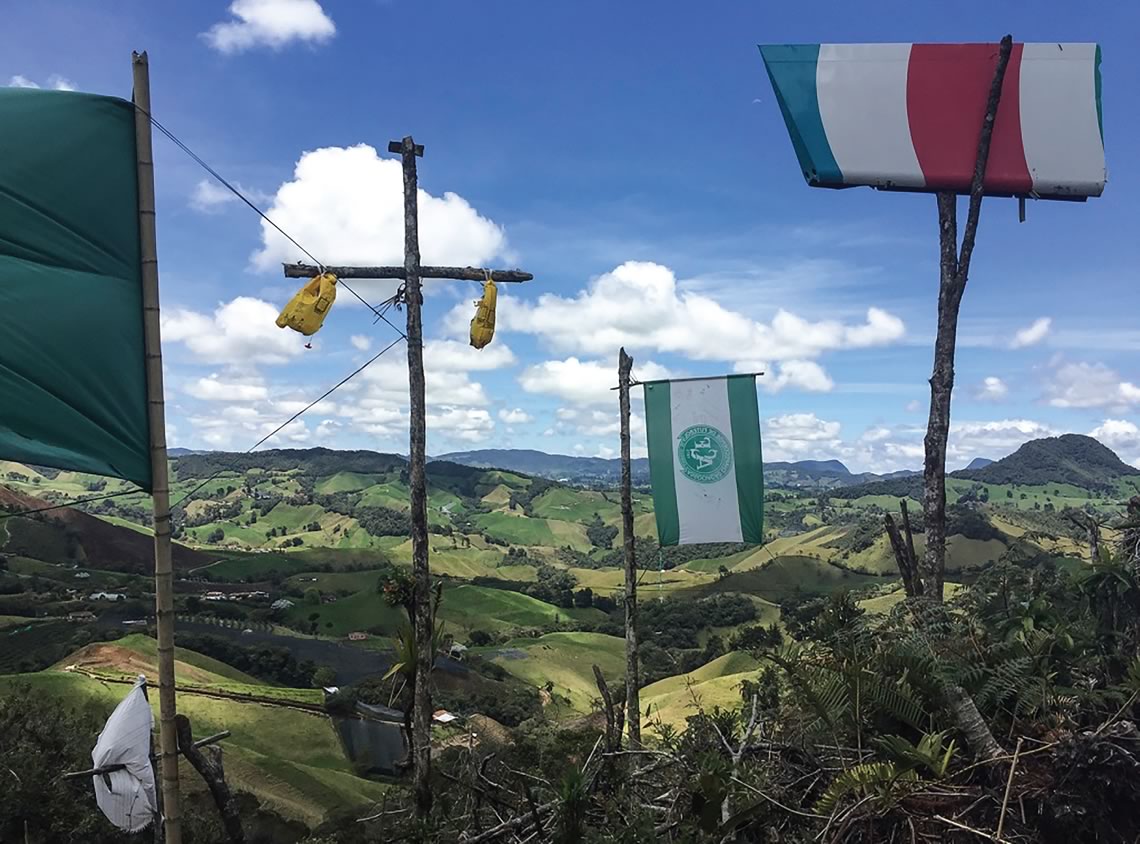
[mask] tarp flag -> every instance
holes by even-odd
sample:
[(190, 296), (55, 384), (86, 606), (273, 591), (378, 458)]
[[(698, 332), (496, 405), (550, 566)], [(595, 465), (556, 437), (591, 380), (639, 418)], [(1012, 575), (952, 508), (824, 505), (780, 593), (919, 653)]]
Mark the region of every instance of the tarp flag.
[(121, 478), (150, 489), (137, 180), (133, 104), (120, 99), (73, 92), (0, 88), (0, 308), (5, 324), (0, 343), (0, 458)]
[(754, 375), (738, 375), (705, 379), (645, 382), (645, 405), (650, 471), (659, 542), (662, 546), (715, 542), (742, 542), (756, 544), (763, 543), (763, 486), (760, 429)]
[[(760, 49), (805, 178), (812, 187), (872, 186), (884, 189), (970, 192), (981, 126), (999, 52), (997, 44), (898, 44), (763, 45)], [(1021, 195), (1047, 199), (1081, 199), (1102, 194), (1106, 178), (1102, 131), (1100, 49), (1095, 43), (1049, 43), (1013, 43), (1003, 84), (984, 181), (987, 195)]]

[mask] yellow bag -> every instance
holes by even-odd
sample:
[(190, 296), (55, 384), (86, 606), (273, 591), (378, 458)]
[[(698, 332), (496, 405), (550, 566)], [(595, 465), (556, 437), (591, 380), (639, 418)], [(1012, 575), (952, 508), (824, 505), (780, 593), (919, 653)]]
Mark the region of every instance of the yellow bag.
[(328, 312), (335, 301), (337, 278), (329, 273), (324, 273), (308, 281), (294, 296), (284, 308), (276, 321), (276, 325), (281, 328), (290, 328), (307, 336), (314, 334), (320, 329)]
[(477, 349), (482, 349), (491, 342), (494, 334), (496, 315), (497, 289), (495, 283), (488, 278), (484, 284), (483, 297), (478, 301), (476, 314), (470, 325), (470, 344)]

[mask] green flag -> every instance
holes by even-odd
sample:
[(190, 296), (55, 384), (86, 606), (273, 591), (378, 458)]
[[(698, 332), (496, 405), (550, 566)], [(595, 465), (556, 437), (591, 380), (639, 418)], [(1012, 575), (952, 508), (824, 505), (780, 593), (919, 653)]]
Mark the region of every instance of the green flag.
[(740, 375), (714, 378), (645, 382), (645, 404), (649, 461), (659, 543), (663, 545), (727, 542), (763, 543), (763, 485), (760, 431), (754, 375)]
[(150, 490), (136, 165), (133, 104), (119, 99), (82, 93), (0, 88), (0, 295), (0, 458), (124, 478)]

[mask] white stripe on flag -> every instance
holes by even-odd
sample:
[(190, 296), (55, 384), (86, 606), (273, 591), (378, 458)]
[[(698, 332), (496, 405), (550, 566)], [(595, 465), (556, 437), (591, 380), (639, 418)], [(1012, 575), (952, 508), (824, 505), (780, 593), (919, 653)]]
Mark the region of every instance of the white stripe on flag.
[(846, 182), (873, 184), (885, 183), (884, 174), (891, 174), (890, 185), (902, 187), (925, 187), (925, 179), (913, 147), (907, 109), (907, 81), (911, 44), (820, 44), (817, 66), (817, 93), (820, 116), (832, 154)]
[(1024, 45), (1020, 73), (1020, 115), (1022, 139), (1025, 157), (1035, 190), (1045, 194), (1073, 193), (1080, 195), (1099, 195), (1105, 178), (1105, 160), (1097, 113), (1095, 82), (1096, 43), (1038, 43)]
[[(712, 542), (741, 542), (742, 537), (735, 467), (731, 464), (726, 476), (714, 483), (702, 483), (691, 480), (684, 474), (678, 456), (674, 453), (673, 466), (681, 544)], [(687, 428), (696, 425), (706, 425), (716, 428), (732, 445), (732, 429), (726, 378), (675, 382), (670, 383), (670, 409), (674, 450), (678, 447), (680, 437)]]

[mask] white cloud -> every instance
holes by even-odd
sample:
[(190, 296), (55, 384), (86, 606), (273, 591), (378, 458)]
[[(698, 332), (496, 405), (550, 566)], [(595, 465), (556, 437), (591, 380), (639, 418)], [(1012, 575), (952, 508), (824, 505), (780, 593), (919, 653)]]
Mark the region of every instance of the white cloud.
[[(48, 79), (48, 87), (55, 90), (66, 91), (75, 91), (76, 87), (74, 83), (64, 77), (57, 74), (52, 74)], [(39, 89), (41, 85), (30, 79), (21, 75), (15, 75), (10, 78), (8, 87)]]
[(268, 390), (264, 384), (224, 379), (215, 373), (207, 377), (198, 379), (186, 385), (185, 392), (195, 398), (207, 401), (247, 402), (264, 400), (268, 398)]
[(317, 44), (326, 42), (332, 38), (336, 31), (335, 25), (316, 0), (234, 0), (228, 8), (234, 20), (217, 23), (202, 35), (209, 45), (220, 52), (230, 54), (261, 46), (279, 49), (295, 41)]
[[(680, 354), (692, 359), (747, 362), (764, 361), (802, 361), (832, 350), (886, 345), (904, 336), (902, 320), (876, 307), (868, 309), (865, 323), (852, 325), (833, 320), (811, 322), (781, 308), (767, 324), (727, 308), (701, 292), (679, 289), (673, 271), (657, 263), (627, 262), (592, 281), (572, 299), (548, 293), (532, 303), (502, 295), (499, 301), (499, 329), (539, 335), (557, 351), (585, 355), (608, 355), (619, 347)], [(469, 314), (458, 308), (449, 315), (448, 324), (452, 331), (464, 331)], [(821, 382), (816, 372), (810, 380), (818, 386)]]
[[(401, 166), (398, 160), (380, 158), (373, 147), (362, 144), (347, 148), (330, 147), (304, 153), (296, 164), (293, 180), (281, 185), (267, 214), (321, 260), (341, 264), (374, 265), (402, 265), (404, 260), (403, 187)], [(502, 228), (479, 214), (465, 199), (449, 191), (437, 198), (420, 189), (418, 195), (421, 259), (424, 264), (453, 265), (484, 265), (507, 249)], [(267, 223), (262, 223), (262, 248), (253, 257), (254, 266), (261, 270), (278, 269), (277, 264), (304, 259), (298, 249)]]
[(279, 310), (266, 301), (249, 297), (238, 297), (219, 306), (211, 316), (187, 309), (173, 309), (164, 313), (162, 321), (162, 338), (165, 343), (183, 343), (201, 362), (239, 366), (254, 364), (278, 364), (286, 362), (302, 352), (303, 346), (300, 336), (291, 330), (278, 328), (275, 323)]
[(427, 413), (426, 424), (429, 432), (438, 433), (468, 442), (481, 442), (488, 439), (495, 424), (487, 411), (481, 408), (444, 408), (436, 413)]
[(905, 410), (909, 413), (914, 413), (919, 412), (922, 408), (922, 403), (917, 400), (912, 400), (905, 405)]
[(771, 461), (807, 459), (822, 459), (835, 457), (843, 449), (840, 437), (841, 426), (839, 422), (819, 419), (814, 413), (795, 413), (763, 419), (762, 425), (763, 433), (762, 439), (765, 459)]
[(820, 365), (812, 361), (798, 360), (790, 360), (779, 364), (779, 372), (775, 378), (767, 377), (758, 379), (758, 383), (771, 392), (778, 392), (787, 387), (814, 392), (829, 392), (834, 388), (834, 382)]
[(979, 456), (997, 459), (1011, 453), (1023, 444), (1031, 440), (1058, 435), (1058, 431), (1043, 423), (1026, 419), (1001, 419), (1003, 420), (952, 422), (949, 437), (947, 451), (948, 461), (966, 462)]
[(1051, 318), (1043, 317), (1037, 319), (1030, 325), (1016, 332), (1011, 343), (1011, 348), (1020, 348), (1034, 345), (1042, 341), (1050, 331), (1052, 322)]
[(1088, 434), (1115, 451), (1124, 460), (1140, 468), (1140, 427), (1131, 421), (1123, 419), (1106, 419)]
[(983, 381), (981, 385), (975, 390), (975, 398), (987, 401), (998, 401), (1006, 397), (1008, 393), (1008, 387), (999, 377), (993, 376), (988, 376)]
[(350, 338), (350, 342), (353, 347), (359, 351), (363, 352), (367, 351), (371, 348), (372, 342), (370, 337), (363, 335), (352, 335)]
[(532, 421), (533, 417), (521, 408), (514, 408), (512, 409), (501, 409), (498, 415), (500, 420), (511, 425), (524, 424)]
[(1083, 362), (1062, 364), (1055, 370), (1046, 390), (1051, 406), (1063, 408), (1077, 408), (1100, 407), (1123, 408), (1140, 402), (1140, 388), (1131, 382), (1123, 381), (1118, 373), (1101, 363), (1090, 364)]
[[(600, 361), (580, 360), (574, 356), (563, 360), (551, 360), (527, 367), (517, 379), (526, 392), (554, 395), (575, 404), (588, 405), (617, 404), (617, 393), (611, 390), (617, 383), (617, 368), (615, 364)], [(669, 377), (669, 372), (663, 367), (651, 361), (635, 362), (635, 375), (640, 380), (655, 380)], [(631, 390), (631, 397), (641, 399), (642, 390)]]
[[(196, 210), (205, 213), (216, 213), (220, 211), (227, 205), (238, 201), (239, 197), (227, 188), (211, 178), (199, 180), (190, 198), (190, 206)], [(234, 183), (234, 187), (252, 201), (264, 203), (273, 197), (256, 189), (246, 187), (238, 183)]]
[(890, 428), (881, 427), (868, 428), (860, 438), (860, 441), (867, 443), (874, 443), (883, 441), (889, 439), (893, 434)]

